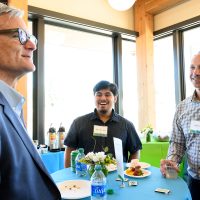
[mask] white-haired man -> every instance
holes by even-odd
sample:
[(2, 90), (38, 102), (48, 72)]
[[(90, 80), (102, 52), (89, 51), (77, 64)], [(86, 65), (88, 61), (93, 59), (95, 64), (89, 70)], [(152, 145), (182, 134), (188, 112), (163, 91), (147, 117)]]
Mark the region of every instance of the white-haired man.
[(49, 175), (29, 137), (21, 117), (22, 113), (22, 107), (25, 99), (14, 89), (18, 80), (28, 72), (34, 71), (35, 67), (32, 60), (33, 52), (36, 48), (37, 40), (34, 36), (29, 34), (26, 25), (22, 18), (23, 12), (17, 9), (12, 8), (0, 2), (0, 200), (24, 200), (28, 199), (33, 200), (54, 200), (61, 199), (60, 193), (50, 175)]

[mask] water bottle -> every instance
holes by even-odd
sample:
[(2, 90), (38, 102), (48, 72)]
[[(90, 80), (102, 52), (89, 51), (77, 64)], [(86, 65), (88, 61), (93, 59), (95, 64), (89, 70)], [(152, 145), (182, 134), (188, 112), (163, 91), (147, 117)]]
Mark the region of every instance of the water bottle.
[(106, 178), (104, 174), (101, 169), (101, 165), (95, 165), (95, 171), (92, 176), (91, 179), (91, 200), (106, 200), (107, 196), (106, 198)]
[(83, 148), (79, 148), (78, 151), (78, 155), (77, 155), (75, 160), (76, 166), (76, 174), (79, 176), (85, 176), (87, 172), (87, 165), (83, 163), (79, 162), (80, 159), (85, 157), (84, 150)]

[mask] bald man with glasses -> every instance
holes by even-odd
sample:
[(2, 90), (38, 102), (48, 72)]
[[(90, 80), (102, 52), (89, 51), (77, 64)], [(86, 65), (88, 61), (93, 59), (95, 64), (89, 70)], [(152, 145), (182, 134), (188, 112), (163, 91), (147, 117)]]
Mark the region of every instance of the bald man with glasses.
[(170, 145), (168, 151), (167, 159), (161, 160), (161, 164), (160, 169), (162, 174), (166, 177), (166, 166), (169, 165), (173, 167), (177, 171), (179, 171), (178, 167), (182, 160), (186, 158), (187, 166), (187, 175), (188, 173), (187, 180), (188, 186), (191, 192), (192, 200), (199, 200), (200, 178), (200, 52), (196, 53), (191, 60), (189, 71), (189, 77), (191, 82), (194, 87), (194, 91), (193, 94), (182, 101), (178, 105), (174, 116), (172, 132), (170, 140)]
[(60, 193), (48, 172), (43, 164), (39, 155), (27, 133), (27, 131), (22, 118), (22, 110), (24, 99), (15, 89), (17, 83), (20, 78), (27, 73), (35, 70), (35, 66), (33, 63), (33, 52), (36, 50), (37, 40), (34, 36), (29, 34), (26, 26), (22, 18), (23, 12), (17, 9), (12, 8), (4, 4), (0, 3), (0, 199), (3, 200), (46, 200), (44, 199), (53, 200), (61, 199)]

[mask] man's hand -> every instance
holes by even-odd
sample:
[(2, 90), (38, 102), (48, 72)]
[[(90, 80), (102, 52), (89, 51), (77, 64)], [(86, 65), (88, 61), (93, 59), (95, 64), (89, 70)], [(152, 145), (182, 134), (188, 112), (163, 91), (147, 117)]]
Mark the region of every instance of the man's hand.
[(166, 166), (172, 166), (177, 172), (178, 174), (179, 171), (178, 164), (175, 162), (171, 160), (161, 160), (160, 163), (160, 170), (163, 176), (166, 177)]
[(64, 165), (65, 168), (67, 168), (71, 166), (71, 153), (74, 149), (75, 150), (77, 149), (73, 148), (67, 146), (65, 149)]

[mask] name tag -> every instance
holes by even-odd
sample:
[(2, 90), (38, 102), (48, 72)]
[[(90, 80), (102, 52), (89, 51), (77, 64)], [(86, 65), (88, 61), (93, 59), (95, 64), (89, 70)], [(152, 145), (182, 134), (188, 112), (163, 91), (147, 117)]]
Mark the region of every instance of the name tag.
[(190, 133), (193, 134), (200, 134), (200, 121), (192, 120), (191, 122), (190, 129)]
[(106, 126), (102, 126), (94, 125), (93, 134), (93, 136), (107, 137), (107, 133), (108, 127)]

